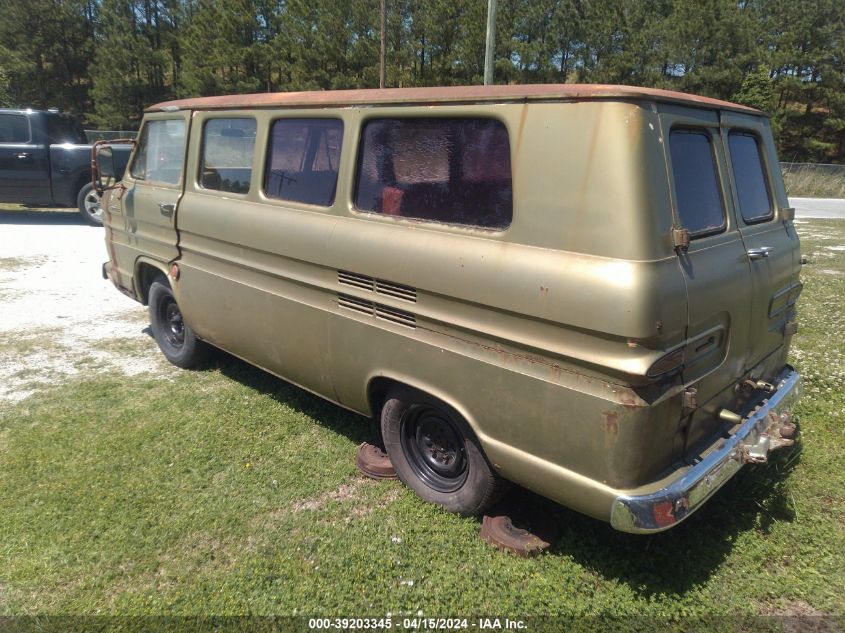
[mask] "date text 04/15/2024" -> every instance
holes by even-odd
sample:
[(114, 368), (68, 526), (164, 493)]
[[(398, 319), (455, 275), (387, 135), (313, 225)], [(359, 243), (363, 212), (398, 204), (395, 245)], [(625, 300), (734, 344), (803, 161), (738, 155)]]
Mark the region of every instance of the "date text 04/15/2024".
[(486, 630), (523, 630), (527, 629), (525, 621), (494, 617), (462, 618), (410, 617), (399, 619), (395, 619), (391, 617), (377, 618), (347, 618), (311, 618), (308, 622), (309, 629), (316, 630), (329, 630), (333, 629), (344, 630), (388, 630), (393, 628), (411, 630), (465, 630), (469, 629)]

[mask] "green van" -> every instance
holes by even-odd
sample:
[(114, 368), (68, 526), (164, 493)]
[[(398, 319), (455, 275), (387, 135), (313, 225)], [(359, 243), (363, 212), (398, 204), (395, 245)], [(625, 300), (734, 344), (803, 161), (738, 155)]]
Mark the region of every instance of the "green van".
[(797, 431), (791, 411), (801, 378), (786, 362), (801, 288), (799, 247), (766, 114), (744, 106), (674, 92), (621, 86), (527, 85), (310, 92), (209, 97), (163, 103), (148, 108), (128, 170), (120, 183), (109, 182), (108, 150), (98, 150), (109, 261), (102, 270), (120, 291), (149, 306), (153, 334), (166, 358), (182, 368), (201, 362), (213, 345), (362, 415), (380, 417), (385, 447), (401, 480), (426, 500), (464, 514), (482, 513), (511, 481), (630, 533), (666, 530), (691, 514), (746, 463), (765, 461), (770, 450), (793, 444)]

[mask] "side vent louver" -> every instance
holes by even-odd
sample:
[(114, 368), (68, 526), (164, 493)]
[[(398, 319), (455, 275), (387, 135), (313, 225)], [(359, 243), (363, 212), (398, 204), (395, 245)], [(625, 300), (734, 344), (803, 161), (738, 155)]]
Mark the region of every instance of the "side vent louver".
[(375, 282), (375, 289), (376, 293), (402, 300), (415, 303), (417, 299), (416, 289), (411, 287), (378, 279)]
[(339, 307), (372, 317), (373, 317), (403, 326), (416, 328), (415, 315), (405, 311), (344, 294), (338, 294), (338, 303)]
[(347, 295), (343, 294), (338, 294), (338, 304), (340, 307), (355, 311), (370, 316), (374, 316), (374, 304), (371, 302)]
[(338, 271), (338, 282), (341, 284), (358, 288), (365, 290), (372, 291), (374, 290), (374, 279), (371, 277), (346, 271)]
[(417, 293), (415, 288), (408, 286), (347, 271), (338, 271), (338, 284), (345, 285), (372, 292), (393, 298), (413, 303), (417, 302)]
[(380, 319), (395, 323), (401, 325), (414, 328), (416, 327), (415, 316), (411, 313), (405, 311), (392, 308), (378, 304), (375, 304), (375, 316)]
[[(338, 283), (347, 286), (407, 302), (416, 303), (417, 295), (415, 288), (347, 271), (338, 271)], [(343, 293), (338, 293), (338, 307), (350, 310), (396, 324), (412, 328), (416, 327), (415, 315), (409, 312)]]

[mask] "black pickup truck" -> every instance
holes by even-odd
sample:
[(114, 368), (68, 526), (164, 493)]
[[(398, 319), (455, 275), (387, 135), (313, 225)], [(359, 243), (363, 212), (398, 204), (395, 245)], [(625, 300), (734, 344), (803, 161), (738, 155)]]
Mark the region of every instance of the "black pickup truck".
[[(73, 116), (55, 111), (41, 111), (29, 109), (0, 109), (0, 202), (11, 202), (34, 206), (51, 205), (66, 207), (77, 207), (85, 220), (92, 225), (102, 225), (102, 212), (97, 194), (91, 183), (91, 149), (81, 125)], [(115, 166), (121, 176), (129, 157), (131, 145), (114, 145), (113, 150)]]

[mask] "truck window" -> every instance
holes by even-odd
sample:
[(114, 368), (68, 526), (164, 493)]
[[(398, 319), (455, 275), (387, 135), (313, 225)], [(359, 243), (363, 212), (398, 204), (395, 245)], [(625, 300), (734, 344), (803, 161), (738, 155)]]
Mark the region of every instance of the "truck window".
[(30, 130), (28, 121), (26, 116), (13, 114), (0, 114), (0, 143), (16, 143), (18, 144), (29, 143), (30, 139)]
[(717, 232), (725, 227), (725, 214), (713, 149), (709, 135), (705, 130), (683, 129), (674, 129), (670, 134), (670, 151), (676, 199), (677, 211), (682, 227), (688, 229), (692, 237), (700, 236)]
[(358, 210), (453, 224), (499, 229), (508, 228), (512, 219), (512, 182), (509, 140), (506, 127), (498, 120), (479, 118), (408, 118), (404, 119), (377, 119), (369, 121), (364, 126), (359, 153), (355, 203)]
[(86, 144), (87, 140), (83, 129), (76, 119), (65, 115), (46, 116), (48, 136), (51, 144)]
[(162, 184), (179, 185), (181, 180), (185, 148), (185, 122), (180, 119), (172, 120), (151, 120), (143, 128), (137, 151), (130, 170), (130, 175), (134, 178)]
[(762, 157), (756, 136), (747, 132), (731, 131), (728, 140), (733, 175), (741, 214), (746, 223), (755, 223), (773, 219), (773, 209), (771, 197), (765, 175)]
[(209, 119), (204, 126), (203, 143), (200, 172), (200, 183), (203, 188), (233, 193), (244, 194), (249, 191), (252, 171), (252, 163), (256, 134), (256, 123), (254, 119), (237, 118)]
[(335, 119), (282, 119), (274, 122), (271, 131), (264, 185), (266, 195), (271, 198), (327, 207), (334, 203), (343, 135), (343, 122)]

